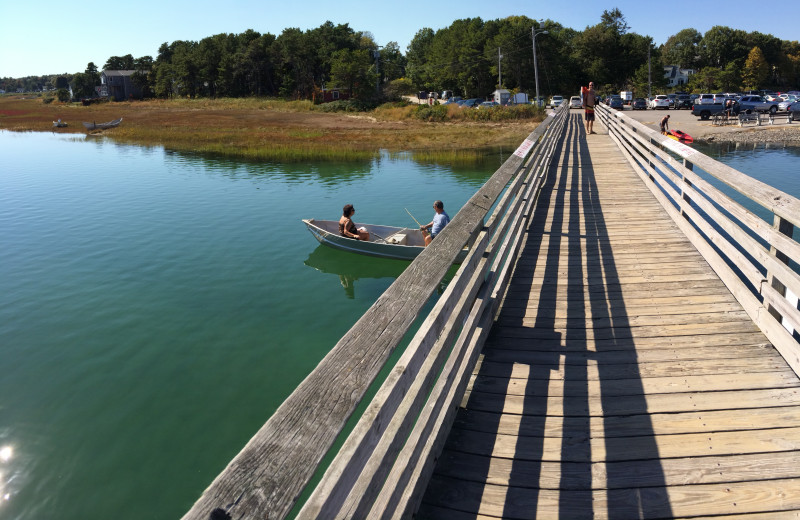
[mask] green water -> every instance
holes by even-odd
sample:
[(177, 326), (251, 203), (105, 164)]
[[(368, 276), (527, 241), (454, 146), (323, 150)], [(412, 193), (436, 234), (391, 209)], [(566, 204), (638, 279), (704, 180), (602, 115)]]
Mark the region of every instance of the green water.
[(158, 148), (122, 146), (93, 138), (0, 132), (0, 367), (0, 519), (179, 518), (300, 381), (403, 270), (407, 262), (367, 258), (321, 247), (305, 229), (300, 218), (337, 219), (345, 202), (356, 205), (355, 222), (413, 226), (405, 208), (427, 223), (433, 199), (442, 199), (452, 217), (513, 150), (488, 152), (482, 164), (466, 167), (418, 163), (410, 155), (388, 156), (365, 163), (328, 165), (247, 163), (171, 153)]

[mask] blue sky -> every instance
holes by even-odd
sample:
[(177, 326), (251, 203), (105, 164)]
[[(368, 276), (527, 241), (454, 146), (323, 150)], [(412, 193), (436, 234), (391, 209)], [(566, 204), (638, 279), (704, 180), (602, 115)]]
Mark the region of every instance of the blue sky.
[(535, 19), (548, 18), (579, 31), (598, 23), (604, 9), (620, 8), (632, 32), (652, 36), (656, 44), (664, 43), (671, 35), (691, 26), (703, 34), (714, 25), (725, 25), (747, 31), (759, 31), (787, 40), (797, 40), (800, 35), (795, 16), (768, 15), (742, 16), (754, 4), (740, 0), (728, 0), (724, 2), (696, 1), (680, 5), (627, 0), (606, 4), (581, 0), (564, 3), (538, 0), (493, 3), (483, 0), (389, 3), (379, 1), (347, 0), (340, 2), (306, 0), (299, 2), (267, 0), (230, 0), (226, 2), (202, 0), (138, 0), (131, 2), (107, 2), (78, 4), (61, 1), (16, 2), (5, 0), (0, 8), (0, 77), (8, 77), (83, 72), (90, 61), (101, 68), (109, 57), (131, 54), (136, 58), (146, 55), (155, 57), (161, 43), (179, 40), (198, 40), (219, 33), (241, 33), (248, 29), (278, 35), (286, 28), (297, 27), (303, 30), (314, 28), (329, 20), (336, 24), (348, 24), (356, 31), (370, 31), (380, 46), (395, 40), (403, 51), (419, 29), (426, 27), (437, 29), (449, 26), (456, 19), (479, 17), (487, 21), (520, 14)]

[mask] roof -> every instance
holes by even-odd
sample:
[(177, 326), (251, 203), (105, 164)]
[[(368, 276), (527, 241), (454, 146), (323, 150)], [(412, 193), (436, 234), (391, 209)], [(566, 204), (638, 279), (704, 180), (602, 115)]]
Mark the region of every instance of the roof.
[(108, 77), (111, 76), (130, 76), (137, 72), (136, 70), (105, 70), (101, 73)]

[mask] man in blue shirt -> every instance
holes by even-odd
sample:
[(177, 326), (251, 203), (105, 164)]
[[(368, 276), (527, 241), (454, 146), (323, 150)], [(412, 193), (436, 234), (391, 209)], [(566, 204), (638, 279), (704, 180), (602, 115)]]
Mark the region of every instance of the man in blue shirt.
[[(430, 244), (433, 238), (440, 233), (445, 226), (449, 223), (450, 219), (449, 215), (444, 210), (443, 201), (437, 200), (433, 203), (433, 207), (436, 213), (434, 216), (432, 221), (428, 224), (420, 227), (425, 238), (425, 244), (426, 246)], [(428, 234), (427, 230), (431, 230)]]

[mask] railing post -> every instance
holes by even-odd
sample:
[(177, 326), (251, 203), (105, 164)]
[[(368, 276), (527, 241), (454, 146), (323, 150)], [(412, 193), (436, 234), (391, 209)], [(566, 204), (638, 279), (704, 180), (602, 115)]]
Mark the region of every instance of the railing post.
[[(797, 305), (798, 297), (774, 276), (773, 272), (767, 271), (767, 283), (772, 287), (780, 294), (795, 305)], [(774, 218), (773, 228), (785, 235), (791, 237), (793, 233), (794, 226), (790, 222), (776, 214)], [(765, 301), (766, 306), (771, 315), (787, 329), (790, 333), (794, 332), (793, 328), (785, 323), (782, 316), (777, 309), (770, 305)], [(776, 259), (788, 265), (789, 263), (789, 257), (771, 244), (770, 247), (770, 254), (775, 256)]]
[[(681, 197), (683, 201), (681, 205), (681, 215), (688, 220), (689, 218), (688, 214), (684, 211), (684, 204), (691, 206), (691, 199), (684, 189), (684, 185), (688, 186), (692, 186), (691, 182), (682, 172), (681, 174), (682, 183), (681, 188)], [(693, 164), (684, 158), (683, 163), (685, 168), (690, 171), (693, 171)]]

